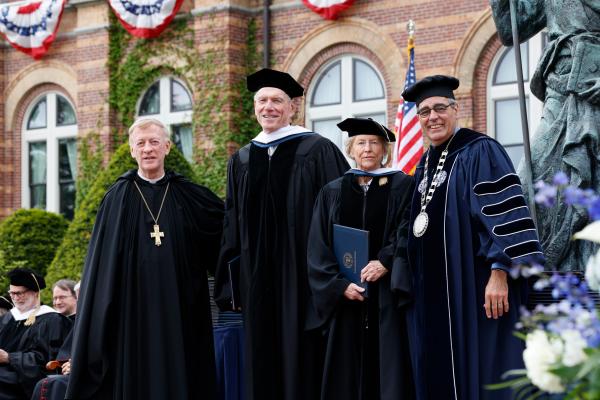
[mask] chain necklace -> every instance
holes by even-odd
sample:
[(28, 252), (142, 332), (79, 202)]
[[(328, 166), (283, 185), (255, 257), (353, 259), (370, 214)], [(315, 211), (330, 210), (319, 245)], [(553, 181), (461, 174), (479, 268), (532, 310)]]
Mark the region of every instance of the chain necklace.
[[(438, 162), (434, 176), (433, 175), (429, 190), (424, 190), (421, 193), (421, 208), (413, 224), (413, 233), (415, 237), (419, 237), (423, 236), (427, 229), (429, 221), (429, 217), (425, 210), (431, 199), (438, 185), (444, 182), (441, 175), (449, 150), (450, 144), (455, 135), (453, 135), (443, 151)], [(428, 151), (425, 162), (423, 175), (424, 175), (423, 179), (425, 183), (424, 189), (426, 189), (428, 176), (428, 166), (429, 156), (431, 151)]]
[(167, 193), (169, 189), (170, 182), (168, 183), (160, 205), (158, 213), (155, 218), (143, 194), (136, 181), (134, 179), (134, 183), (141, 197), (146, 208), (150, 214), (154, 222), (153, 230), (150, 234), (151, 239), (155, 239), (154, 240), (156, 246), (161, 246), (162, 242), (161, 241), (161, 237), (164, 237), (164, 232), (161, 232), (158, 222), (161, 214), (164, 202), (166, 198)]

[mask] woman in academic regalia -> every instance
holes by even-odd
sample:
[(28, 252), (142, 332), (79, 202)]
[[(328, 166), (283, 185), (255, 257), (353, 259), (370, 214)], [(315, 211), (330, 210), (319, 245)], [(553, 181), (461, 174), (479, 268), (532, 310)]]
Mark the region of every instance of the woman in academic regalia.
[[(322, 189), (315, 203), (309, 239), (308, 254), (309, 278), (313, 300), (319, 316), (307, 322), (307, 329), (321, 328), (327, 340), (321, 396), (322, 400), (340, 399), (349, 400), (400, 400), (413, 398), (413, 389), (403, 305), (408, 302), (409, 274), (405, 252), (409, 209), (414, 185), (411, 177), (397, 170), (383, 167), (388, 154), (389, 143), (395, 141), (393, 133), (372, 119), (349, 118), (338, 124), (340, 129), (348, 132), (349, 138), (345, 151), (356, 163), (356, 168), (350, 170), (342, 177), (331, 182)], [(334, 252), (334, 224), (369, 231), (369, 263), (361, 266), (360, 281), (352, 282), (342, 274)]]

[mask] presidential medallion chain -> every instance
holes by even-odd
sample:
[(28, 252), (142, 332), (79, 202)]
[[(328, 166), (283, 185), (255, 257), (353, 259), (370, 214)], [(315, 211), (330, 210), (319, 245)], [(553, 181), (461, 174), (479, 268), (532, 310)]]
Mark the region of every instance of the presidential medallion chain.
[(444, 165), (449, 151), (449, 147), (455, 135), (453, 135), (443, 151), (438, 162), (435, 173), (432, 178), (431, 184), (427, 191), (428, 168), (429, 156), (431, 151), (428, 151), (426, 156), (423, 175), (423, 179), (420, 185), (424, 188), (421, 192), (421, 206), (420, 211), (413, 224), (413, 233), (415, 237), (422, 237), (428, 228), (429, 217), (426, 211), (426, 208), (432, 198), (437, 187), (442, 184), (445, 179), (442, 174)]
[(155, 217), (150, 208), (143, 194), (136, 181), (133, 181), (142, 199), (144, 204), (151, 216), (154, 222), (153, 230), (150, 234), (151, 239), (154, 239), (156, 246), (161, 246), (162, 242), (160, 237), (164, 237), (164, 232), (161, 232), (158, 222), (162, 211), (165, 199), (169, 189), (170, 182), (168, 183), (160, 205), (158, 213), (156, 217)]

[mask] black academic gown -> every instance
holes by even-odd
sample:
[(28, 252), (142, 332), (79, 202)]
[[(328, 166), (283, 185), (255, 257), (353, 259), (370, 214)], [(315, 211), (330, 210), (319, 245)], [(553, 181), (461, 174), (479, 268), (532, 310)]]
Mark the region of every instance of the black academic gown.
[[(398, 308), (399, 303), (404, 303), (408, 298), (392, 292), (392, 287), (398, 287), (397, 276), (404, 275), (404, 281), (407, 275), (405, 251), (403, 267), (393, 262), (399, 248), (405, 250), (405, 243), (396, 247), (396, 237), (406, 237), (411, 198), (414, 186), (412, 177), (400, 172), (385, 176), (374, 177), (366, 194), (360, 186), (354, 174), (347, 174), (325, 186), (316, 201), (311, 226), (308, 251), (309, 281), (314, 298), (319, 318), (318, 326), (326, 332), (327, 344), (321, 399), (370, 400), (395, 400), (412, 399), (413, 391), (404, 308)], [(344, 292), (350, 282), (340, 274), (333, 247), (333, 224), (339, 224), (369, 231), (369, 260), (379, 260), (389, 271), (376, 282), (368, 283), (368, 298), (362, 302), (346, 300)], [(393, 271), (396, 266), (401, 270)]]
[[(72, 346), (72, 370), (67, 393), (67, 399), (213, 399), (215, 391), (214, 350), (206, 271), (213, 269), (217, 259), (222, 227), (223, 203), (210, 190), (192, 183), (180, 175), (170, 172), (156, 184), (146, 182), (133, 170), (120, 177), (108, 191), (99, 208), (85, 263)], [(156, 216), (168, 182), (169, 190), (158, 222), (164, 235), (161, 246), (156, 246), (150, 235), (154, 223), (134, 184), (135, 179)]]
[(309, 227), (314, 201), (322, 186), (343, 174), (349, 168), (346, 160), (334, 144), (319, 135), (313, 134), (291, 139), (279, 144), (273, 156), (269, 157), (267, 148), (251, 143), (232, 156), (228, 166), (228, 179), (224, 236), (219, 265), (216, 276), (216, 301), (222, 309), (229, 309), (231, 297), (227, 267), (227, 262), (240, 254), (240, 289), (245, 331), (245, 400), (310, 400), (316, 398), (321, 375), (319, 338), (312, 332), (303, 331), (307, 314), (314, 313), (307, 281), (306, 252)]
[[(70, 375), (62, 375), (62, 368), (59, 368), (51, 374), (36, 383), (31, 400), (64, 400), (66, 392)], [(72, 328), (64, 341), (55, 359), (63, 363), (71, 359), (71, 351), (73, 334), (73, 330)], [(75, 313), (73, 315), (66, 317), (71, 321), (75, 322)]]
[(45, 367), (47, 362), (55, 359), (64, 340), (71, 328), (72, 323), (64, 316), (55, 312), (51, 312), (37, 316), (34, 324), (30, 326), (24, 326), (25, 320), (16, 321), (10, 312), (5, 314), (0, 322), (0, 347), (9, 353), (9, 364), (0, 365), (0, 400), (25, 399), (30, 399), (36, 383), (46, 375)]
[[(413, 280), (415, 301), (408, 311), (410, 346), (418, 400), (457, 399), (464, 400), (511, 399), (511, 391), (491, 391), (484, 388), (486, 384), (499, 383), (504, 372), (511, 369), (523, 368), (522, 353), (525, 344), (513, 335), (519, 316), (519, 307), (525, 303), (525, 283), (522, 279), (514, 280), (508, 275), (510, 312), (496, 320), (486, 318), (483, 306), (485, 302), (485, 290), (494, 262), (509, 268), (513, 263), (544, 262), (535, 229), (523, 196), (521, 185), (510, 160), (500, 144), (488, 136), (466, 129), (460, 129), (452, 140), (444, 167), (447, 177), (437, 188), (426, 210), (429, 216), (429, 225), (424, 235), (418, 238), (413, 235), (412, 223), (420, 210), (421, 193), (416, 190), (413, 196), (408, 244), (409, 262), (414, 274)], [(446, 143), (430, 148), (428, 182), (430, 183), (442, 150), (446, 147)], [(418, 185), (423, 177), (425, 155), (416, 170), (415, 181)]]

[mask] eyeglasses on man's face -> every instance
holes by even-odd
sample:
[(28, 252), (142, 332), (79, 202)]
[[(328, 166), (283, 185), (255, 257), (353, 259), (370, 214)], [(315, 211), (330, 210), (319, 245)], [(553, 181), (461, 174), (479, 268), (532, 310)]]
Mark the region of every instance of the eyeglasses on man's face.
[(421, 118), (428, 118), (430, 115), (432, 110), (436, 112), (436, 114), (438, 114), (442, 115), (446, 114), (448, 108), (452, 106), (457, 103), (451, 103), (447, 104), (435, 104), (432, 108), (426, 107), (418, 110), (417, 113)]
[(21, 291), (10, 291), (8, 292), (10, 296), (14, 298), (18, 298), (22, 297), (31, 290), (23, 290)]
[(66, 299), (75, 296), (59, 295), (61, 296), (57, 296), (53, 297), (53, 302), (56, 303), (60, 301), (64, 301)]

